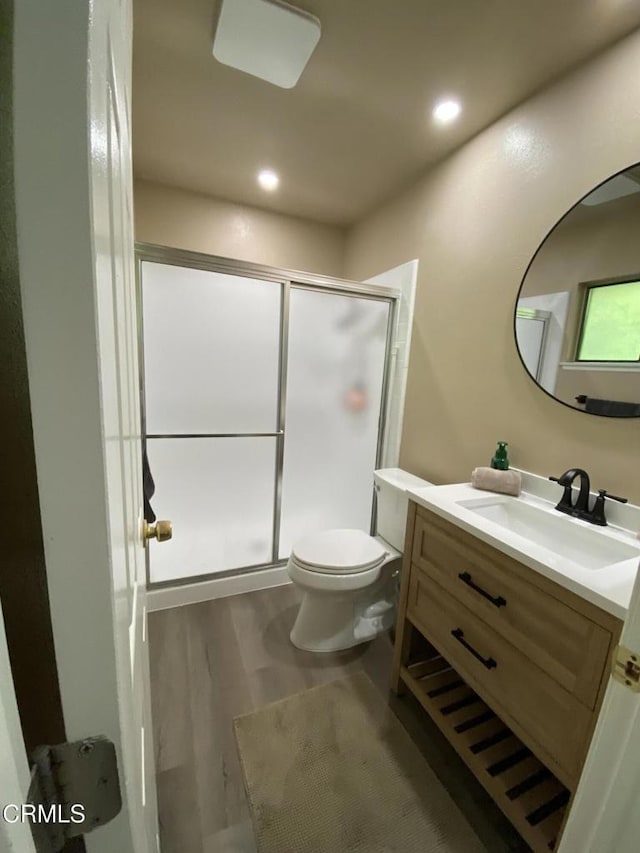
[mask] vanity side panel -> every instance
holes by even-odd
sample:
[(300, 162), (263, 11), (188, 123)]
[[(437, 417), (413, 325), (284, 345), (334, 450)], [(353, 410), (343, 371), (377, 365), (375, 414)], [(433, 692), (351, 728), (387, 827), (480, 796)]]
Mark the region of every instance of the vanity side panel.
[(408, 662), (413, 636), (413, 626), (406, 619), (406, 613), (409, 591), (411, 567), (411, 561), (417, 513), (417, 504), (409, 499), (408, 506), (404, 547), (395, 635), (391, 687), (394, 693), (401, 696), (405, 689), (400, 675), (402, 666)]

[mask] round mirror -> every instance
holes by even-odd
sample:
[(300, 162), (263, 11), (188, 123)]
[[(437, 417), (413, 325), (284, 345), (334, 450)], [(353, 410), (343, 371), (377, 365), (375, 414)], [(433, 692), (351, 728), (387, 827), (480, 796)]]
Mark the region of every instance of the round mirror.
[(555, 225), (536, 252), (527, 269), (518, 294), (514, 319), (516, 342), (523, 365), (540, 388), (560, 402), (584, 412), (611, 417), (640, 417), (640, 167), (639, 163), (604, 182), (583, 198)]

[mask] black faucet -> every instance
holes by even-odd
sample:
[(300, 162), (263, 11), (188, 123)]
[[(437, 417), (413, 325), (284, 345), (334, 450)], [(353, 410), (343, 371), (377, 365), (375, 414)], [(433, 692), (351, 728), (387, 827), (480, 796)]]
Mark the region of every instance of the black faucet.
[[(575, 517), (584, 518), (589, 515), (590, 480), (587, 472), (582, 469), (576, 468), (568, 470), (558, 478), (552, 477), (548, 478), (564, 487), (564, 491), (561, 499), (556, 506), (556, 510)], [(574, 481), (578, 476), (580, 479), (580, 488), (578, 496), (574, 504), (573, 502), (572, 486)]]
[[(607, 497), (622, 503), (626, 503), (628, 499), (609, 494), (604, 490), (600, 490), (592, 508), (589, 508), (590, 480), (587, 472), (582, 469), (577, 468), (568, 470), (558, 478), (554, 477), (548, 478), (565, 488), (561, 499), (555, 508), (559, 511), (572, 516), (600, 526), (607, 525), (605, 514), (605, 498)], [(580, 491), (574, 504), (573, 502), (572, 486), (576, 477), (580, 477)]]

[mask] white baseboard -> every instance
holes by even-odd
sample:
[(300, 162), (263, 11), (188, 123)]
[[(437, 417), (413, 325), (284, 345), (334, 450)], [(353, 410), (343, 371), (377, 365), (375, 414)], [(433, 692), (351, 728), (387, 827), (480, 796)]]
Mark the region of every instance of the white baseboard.
[(146, 595), (148, 612), (156, 611), (249, 592), (285, 585), (291, 583), (285, 566), (268, 569), (264, 569), (228, 577), (210, 579), (190, 584), (148, 590)]

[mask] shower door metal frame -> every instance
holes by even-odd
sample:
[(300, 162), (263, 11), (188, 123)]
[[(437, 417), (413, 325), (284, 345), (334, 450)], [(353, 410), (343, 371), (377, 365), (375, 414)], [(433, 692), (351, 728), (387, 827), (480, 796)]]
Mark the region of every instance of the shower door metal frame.
[[(545, 367), (547, 339), (549, 334), (549, 327), (552, 316), (553, 316), (551, 311), (534, 308), (516, 308), (516, 312), (514, 324), (517, 326), (517, 320), (542, 322), (542, 332), (534, 379), (540, 384), (542, 380), (542, 374)], [(524, 363), (516, 335), (516, 343), (521, 360), (527, 371), (529, 370)]]
[[(180, 586), (282, 566), (287, 561), (279, 558), (279, 548), (286, 425), (285, 421), (288, 363), (288, 344), (290, 293), (292, 289), (306, 289), (385, 302), (389, 305), (375, 466), (379, 467), (384, 445), (391, 373), (393, 343), (397, 326), (400, 290), (282, 268), (271, 267), (248, 262), (136, 241), (135, 248), (138, 318), (139, 382), (142, 442), (145, 447), (148, 439), (274, 437), (276, 441), (274, 472), (274, 495), (271, 562), (245, 566), (165, 581), (151, 581), (148, 547), (146, 554), (147, 588), (160, 589)], [(272, 432), (238, 433), (146, 433), (142, 267), (144, 261), (239, 276), (281, 285), (276, 430)], [(375, 495), (372, 501), (371, 533), (375, 522)]]

